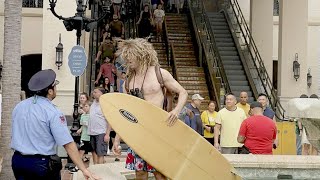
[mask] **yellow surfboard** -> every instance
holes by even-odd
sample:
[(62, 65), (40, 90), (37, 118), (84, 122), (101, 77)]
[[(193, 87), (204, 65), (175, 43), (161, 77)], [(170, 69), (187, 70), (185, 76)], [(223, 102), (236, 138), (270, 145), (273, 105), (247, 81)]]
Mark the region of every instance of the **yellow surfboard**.
[(201, 136), (181, 121), (177, 121), (172, 127), (167, 126), (166, 120), (168, 116), (167, 112), (143, 100), (130, 95), (119, 93), (109, 93), (100, 97), (100, 102), (103, 114), (112, 127), (131, 148), (145, 160), (159, 171), (169, 178), (175, 180), (193, 180), (197, 179), (206, 180), (237, 180), (242, 178), (237, 175), (233, 166), (209, 143)]

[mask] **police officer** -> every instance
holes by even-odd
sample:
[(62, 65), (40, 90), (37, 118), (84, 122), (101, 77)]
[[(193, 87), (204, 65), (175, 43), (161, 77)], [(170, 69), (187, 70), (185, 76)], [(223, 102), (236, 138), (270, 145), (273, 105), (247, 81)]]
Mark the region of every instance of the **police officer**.
[(12, 160), (12, 168), (16, 179), (22, 180), (29, 179), (41, 179), (60, 180), (61, 178), (60, 171), (62, 167), (61, 159), (56, 154), (56, 145), (64, 146), (70, 157), (86, 178), (97, 179), (97, 177), (94, 177), (91, 172), (86, 169), (78, 153), (78, 150), (68, 129), (65, 117), (61, 111), (51, 102), (56, 96), (56, 86), (59, 82), (56, 80), (56, 75), (54, 71), (50, 69), (40, 71), (31, 78), (28, 84), (29, 89), (34, 92), (34, 96), (22, 101), (16, 105), (12, 113), (12, 131), (11, 148), (15, 151)]

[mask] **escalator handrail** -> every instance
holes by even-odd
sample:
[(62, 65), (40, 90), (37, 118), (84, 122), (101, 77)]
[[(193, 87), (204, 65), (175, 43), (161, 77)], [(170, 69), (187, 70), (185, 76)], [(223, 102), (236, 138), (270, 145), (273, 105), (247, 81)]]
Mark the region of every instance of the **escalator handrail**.
[[(220, 64), (217, 59), (221, 57), (213, 55), (217, 53), (216, 50), (212, 47), (212, 43), (210, 43), (209, 48), (210, 49), (214, 51), (214, 53), (210, 59), (209, 56), (210, 52), (207, 52), (205, 47), (206, 47), (205, 43), (201, 40), (200, 36), (200, 32), (197, 30), (201, 28), (199, 28), (194, 17), (195, 17), (194, 11), (191, 7), (191, 0), (188, 0), (189, 10), (194, 28), (196, 36), (198, 39), (198, 47), (200, 47), (201, 51), (203, 54), (200, 60), (204, 62), (204, 64), (208, 67), (205, 67), (209, 74), (209, 77), (208, 77), (211, 82), (212, 89), (213, 91), (213, 95), (218, 105), (217, 108), (220, 109), (221, 102), (220, 100), (220, 96), (225, 94), (220, 94), (220, 90), (221, 86), (225, 86), (228, 87), (226, 81), (224, 81), (223, 76), (222, 74), (225, 73), (221, 71), (224, 69), (220, 66), (221, 62), (221, 58), (220, 60)], [(205, 24), (203, 25), (207, 28), (203, 28), (207, 31), (207, 33), (210, 39), (211, 34), (209, 30), (208, 32), (207, 25)], [(201, 16), (204, 16), (203, 9), (204, 6), (201, 3)], [(216, 72), (214, 72), (213, 68), (216, 68)], [(216, 74), (220, 77), (222, 78), (217, 78)], [(203, 18), (205, 17), (200, 17)], [(213, 62), (210, 61), (212, 60)], [(218, 82), (220, 83), (215, 83)]]
[[(250, 54), (251, 58), (247, 58), (252, 61), (253, 61), (254, 66), (259, 78), (259, 79), (262, 83), (262, 85), (266, 94), (267, 95), (270, 102), (272, 108), (276, 113), (277, 118), (281, 120), (282, 119), (284, 119), (285, 110), (284, 109), (280, 102), (275, 89), (274, 89), (270, 78), (267, 72), (259, 52), (257, 47), (255, 43), (250, 30), (246, 22), (240, 7), (237, 0), (228, 0), (228, 3), (225, 10), (226, 14), (226, 15), (231, 16), (236, 19), (238, 25), (241, 32), (240, 32), (244, 40)], [(228, 8), (229, 7), (231, 7), (233, 13), (229, 13)], [(253, 52), (251, 50), (252, 48)], [(263, 82), (265, 81), (266, 83)]]

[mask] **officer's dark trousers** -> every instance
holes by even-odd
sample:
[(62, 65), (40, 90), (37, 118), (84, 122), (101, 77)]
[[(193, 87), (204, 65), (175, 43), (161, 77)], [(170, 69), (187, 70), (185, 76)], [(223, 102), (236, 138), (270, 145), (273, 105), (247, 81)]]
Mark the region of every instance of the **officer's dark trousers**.
[(12, 167), (14, 174), (15, 178), (18, 180), (61, 180), (61, 178), (60, 171), (56, 172), (53, 172), (49, 170), (49, 157), (42, 157), (39, 155), (30, 156), (30, 155), (25, 156), (15, 152), (12, 158)]

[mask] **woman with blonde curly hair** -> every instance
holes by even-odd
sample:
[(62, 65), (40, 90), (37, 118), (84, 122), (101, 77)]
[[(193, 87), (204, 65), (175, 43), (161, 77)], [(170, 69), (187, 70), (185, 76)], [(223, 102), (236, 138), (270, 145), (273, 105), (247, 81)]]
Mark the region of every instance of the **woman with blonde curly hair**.
[[(156, 67), (159, 71), (157, 54), (152, 45), (145, 39), (137, 38), (139, 39), (131, 39), (123, 41), (122, 52), (122, 58), (126, 61), (128, 79), (123, 88), (124, 92), (127, 93), (127, 89), (129, 90), (129, 94), (143, 99), (159, 107), (163, 107), (164, 101), (164, 96), (156, 74)], [(167, 121), (169, 126), (172, 126), (177, 120), (178, 115), (185, 103), (188, 95), (186, 91), (172, 76), (168, 71), (160, 68), (160, 72), (162, 75), (165, 88), (171, 92), (177, 93), (179, 97), (176, 107), (170, 112)], [(130, 148), (128, 150), (126, 164), (126, 168), (136, 171), (136, 179), (148, 179), (148, 172), (154, 173), (156, 179), (166, 179), (166, 177), (152, 167)], [(113, 149), (115, 153), (119, 153), (118, 144), (119, 146), (120, 138), (117, 134)]]

